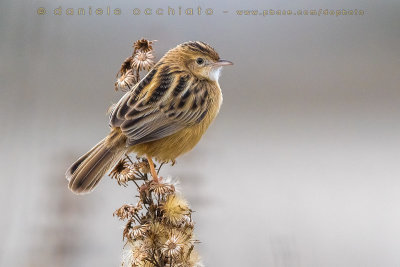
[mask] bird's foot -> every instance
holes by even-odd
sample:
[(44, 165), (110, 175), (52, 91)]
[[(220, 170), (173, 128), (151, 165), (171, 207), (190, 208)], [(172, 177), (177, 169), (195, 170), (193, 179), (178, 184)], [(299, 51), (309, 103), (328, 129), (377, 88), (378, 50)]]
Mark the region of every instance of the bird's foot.
[(153, 181), (156, 183), (159, 183), (162, 178), (163, 177), (158, 177), (157, 173), (151, 173), (152, 177), (153, 177)]
[(150, 167), (150, 172), (153, 178), (153, 181), (157, 183), (159, 183), (159, 182), (161, 178), (159, 178), (154, 166), (154, 164), (151, 158), (152, 157), (147, 157), (148, 162)]

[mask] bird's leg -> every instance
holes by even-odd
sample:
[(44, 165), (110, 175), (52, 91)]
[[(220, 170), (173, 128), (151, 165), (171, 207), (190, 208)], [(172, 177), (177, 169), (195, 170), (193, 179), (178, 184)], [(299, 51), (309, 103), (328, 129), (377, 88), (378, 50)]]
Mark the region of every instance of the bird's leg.
[(155, 169), (154, 164), (151, 157), (149, 156), (147, 156), (147, 158), (150, 168), (150, 172), (152, 176), (154, 181), (158, 183), (159, 181), (159, 179), (157, 173)]

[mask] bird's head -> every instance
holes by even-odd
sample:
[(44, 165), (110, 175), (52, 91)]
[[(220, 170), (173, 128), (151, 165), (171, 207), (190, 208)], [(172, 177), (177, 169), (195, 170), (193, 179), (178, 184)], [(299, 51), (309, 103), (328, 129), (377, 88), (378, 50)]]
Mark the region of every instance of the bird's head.
[(188, 72), (195, 76), (199, 79), (204, 79), (214, 81), (218, 81), (221, 72), (222, 66), (233, 65), (233, 63), (227, 60), (220, 59), (219, 55), (212, 47), (207, 44), (203, 42), (197, 41), (190, 41), (179, 45), (167, 52), (167, 53), (161, 61), (165, 61), (169, 66), (173, 66), (175, 69), (183, 71)]

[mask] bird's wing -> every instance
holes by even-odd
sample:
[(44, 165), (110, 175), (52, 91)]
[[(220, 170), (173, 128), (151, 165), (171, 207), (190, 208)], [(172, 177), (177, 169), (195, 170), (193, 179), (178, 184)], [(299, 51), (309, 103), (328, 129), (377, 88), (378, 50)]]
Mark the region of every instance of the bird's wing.
[(111, 114), (110, 119), (110, 126), (115, 127), (120, 127), (122, 131), (128, 138), (127, 145), (132, 145), (157, 140), (170, 135), (184, 128), (198, 123), (203, 119), (207, 112), (207, 104), (208, 92), (202, 82), (187, 74), (177, 71), (172, 71), (166, 66), (156, 66), (152, 71), (151, 71), (130, 91), (125, 94), (117, 104)]

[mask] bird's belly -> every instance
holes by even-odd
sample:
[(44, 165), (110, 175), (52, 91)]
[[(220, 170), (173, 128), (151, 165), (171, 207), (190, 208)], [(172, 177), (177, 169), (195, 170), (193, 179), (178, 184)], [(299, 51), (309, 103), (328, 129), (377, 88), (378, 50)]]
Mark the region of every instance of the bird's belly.
[(181, 130), (171, 135), (158, 140), (153, 141), (132, 146), (132, 151), (136, 153), (140, 156), (147, 155), (155, 158), (159, 161), (168, 161), (175, 160), (179, 156), (191, 150), (199, 141), (204, 133), (205, 129), (202, 129), (201, 125), (196, 125)]

